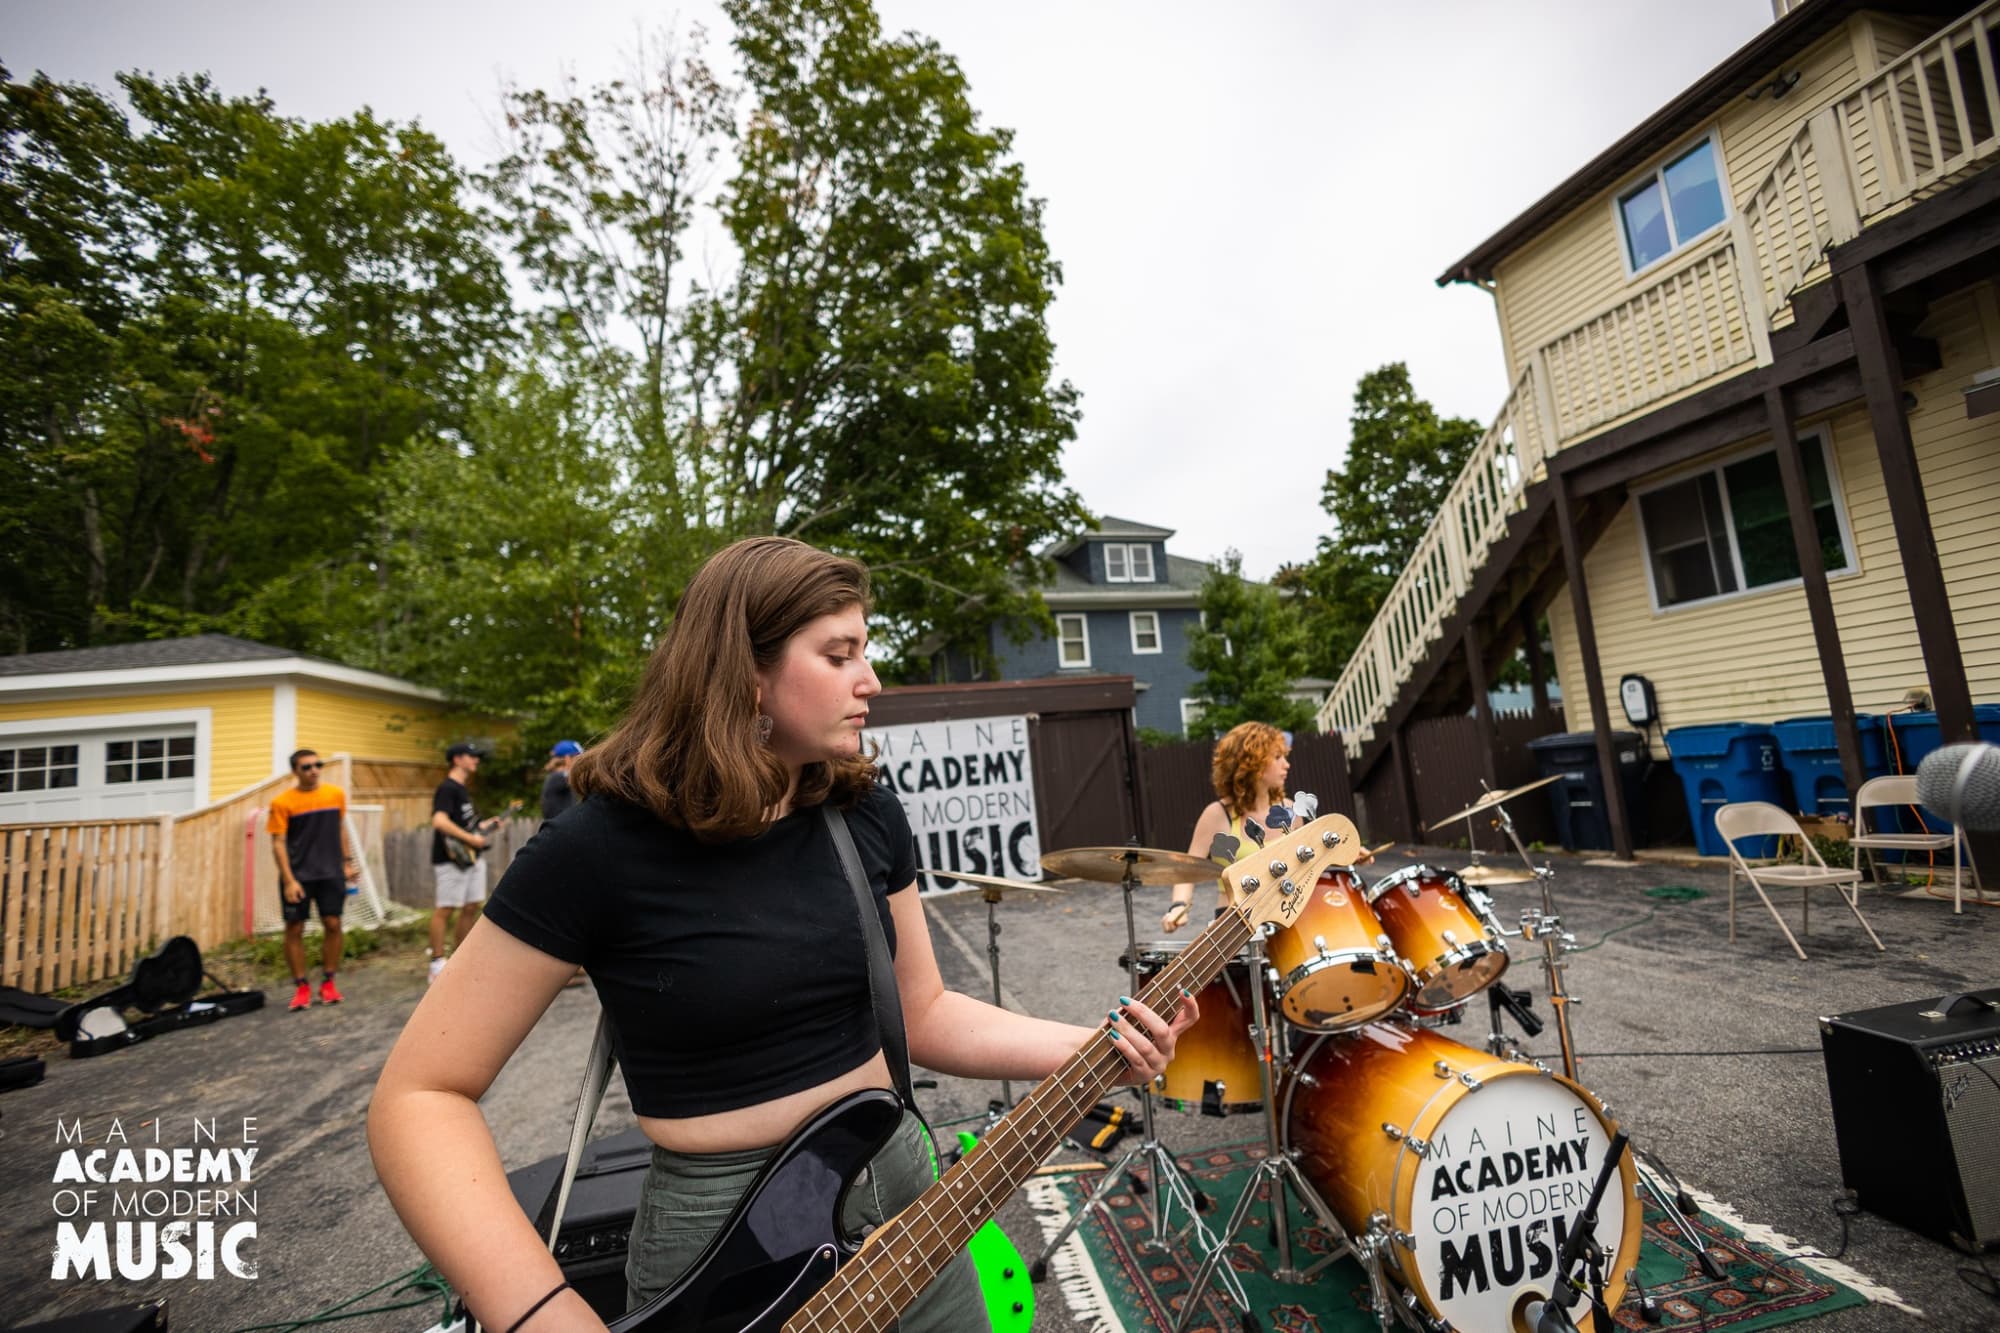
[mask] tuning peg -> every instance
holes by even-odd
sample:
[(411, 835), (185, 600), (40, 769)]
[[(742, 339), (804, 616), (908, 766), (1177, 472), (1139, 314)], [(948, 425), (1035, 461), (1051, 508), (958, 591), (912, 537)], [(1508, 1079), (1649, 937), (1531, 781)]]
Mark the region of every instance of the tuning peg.
[(1309, 792), (1300, 792), (1293, 796), (1292, 807), (1298, 821), (1303, 823), (1312, 821), (1319, 807), (1317, 796)]
[(1268, 811), (1265, 822), (1268, 829), (1282, 833), (1293, 824), (1293, 813), (1285, 807), (1273, 805)]
[(1216, 833), (1208, 850), (1208, 855), (1211, 860), (1232, 864), (1237, 858), (1241, 843), (1239, 839), (1225, 831)]
[(1245, 817), (1242, 825), (1245, 835), (1260, 848), (1265, 844), (1265, 832), (1263, 826), (1253, 819)]

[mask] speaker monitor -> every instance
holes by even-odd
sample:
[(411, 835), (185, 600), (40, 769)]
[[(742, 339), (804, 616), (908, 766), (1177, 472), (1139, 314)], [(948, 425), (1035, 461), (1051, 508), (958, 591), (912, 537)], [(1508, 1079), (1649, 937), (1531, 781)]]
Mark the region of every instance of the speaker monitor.
[[(624, 1268), (630, 1234), (652, 1146), (636, 1128), (586, 1145), (565, 1211), (554, 1254), (566, 1278), (602, 1318), (625, 1312)], [(510, 1172), (508, 1178), (514, 1196), (531, 1219), (537, 1215), (558, 1177), (565, 1158), (557, 1155)]]
[(1985, 1250), (2000, 1242), (2000, 1009), (2000, 990), (1986, 990), (1821, 1018), (1820, 1029), (1843, 1179), (1864, 1209), (1963, 1250)]

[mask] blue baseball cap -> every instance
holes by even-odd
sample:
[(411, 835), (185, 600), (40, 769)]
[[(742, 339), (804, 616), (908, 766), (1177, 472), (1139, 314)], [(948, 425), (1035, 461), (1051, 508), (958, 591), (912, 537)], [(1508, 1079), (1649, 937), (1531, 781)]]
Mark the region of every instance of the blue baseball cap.
[(583, 752), (583, 748), (574, 740), (563, 739), (558, 741), (552, 748), (551, 753), (553, 757), (567, 757), (579, 755)]

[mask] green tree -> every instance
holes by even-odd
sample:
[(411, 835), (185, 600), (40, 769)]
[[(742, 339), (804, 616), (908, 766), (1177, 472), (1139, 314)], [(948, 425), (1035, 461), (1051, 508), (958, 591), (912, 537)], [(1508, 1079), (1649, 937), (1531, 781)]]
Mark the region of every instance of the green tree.
[(31, 581), (0, 583), (0, 630), (19, 647), (49, 648), (151, 634), (226, 629), (312, 649), (340, 622), (344, 603), (298, 596), (300, 578), (356, 560), (368, 533), (369, 473), (388, 448), (415, 435), (457, 429), (485, 347), (502, 337), (510, 313), (502, 274), (457, 168), (436, 140), (416, 127), (391, 127), (365, 112), (317, 125), (281, 117), (267, 97), (226, 97), (201, 75), (163, 80), (128, 73), (119, 79), (133, 118), (87, 87), (0, 78), (0, 344), (6, 351), (5, 479), (0, 521)]
[(1272, 586), (1243, 579), (1240, 553), (1230, 550), (1204, 581), (1198, 599), (1203, 624), (1189, 632), (1188, 663), (1203, 674), (1194, 689), (1204, 701), (1203, 715), (1190, 726), (1190, 735), (1198, 739), (1215, 738), (1244, 721), (1259, 721), (1291, 731), (1311, 728), (1315, 712), (1309, 703), (1287, 697), (1294, 680), (1305, 674), (1309, 655), (1307, 629), (1298, 613)]
[(1394, 361), (1361, 377), (1354, 392), (1348, 449), (1343, 466), (1327, 471), (1321, 505), (1333, 521), (1332, 533), (1321, 539), (1313, 561), (1280, 570), (1273, 583), (1294, 595), (1310, 635), (1310, 674), (1337, 678), (1439, 510), (1442, 499), (1483, 434), (1483, 427), (1468, 418), (1441, 418), (1431, 404), (1416, 395), (1405, 363)]
[(1061, 483), (1059, 450), (1074, 435), (1075, 391), (1055, 378), (1045, 315), (1060, 277), (1007, 131), (981, 125), (956, 62), (925, 38), (884, 36), (867, 0), (729, 0), (741, 83), (727, 85), (708, 65), (698, 38), (645, 56), (635, 80), (554, 94), (516, 89), (506, 100), (512, 146), (487, 180), (517, 258), (576, 354), (567, 369), (592, 376), (650, 521), (715, 546), (750, 533), (781, 532), (859, 557), (872, 568), (888, 648), (908, 651), (920, 637), (964, 647), (990, 618), (1034, 615), (1039, 601), (1008, 577), (1038, 544), (1085, 521), (1079, 503)]

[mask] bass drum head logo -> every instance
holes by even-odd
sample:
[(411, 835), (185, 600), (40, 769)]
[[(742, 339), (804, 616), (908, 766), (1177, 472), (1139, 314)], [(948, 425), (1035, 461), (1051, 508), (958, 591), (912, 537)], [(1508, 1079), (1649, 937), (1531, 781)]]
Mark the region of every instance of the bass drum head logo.
[[(1430, 1154), (1414, 1164), (1417, 1172), (1409, 1225), (1418, 1267), (1437, 1313), (1456, 1328), (1508, 1328), (1514, 1303), (1524, 1289), (1548, 1292), (1559, 1252), (1584, 1208), (1612, 1137), (1593, 1109), (1571, 1089), (1546, 1077), (1523, 1074), (1498, 1078), (1458, 1099), (1430, 1137)], [(1621, 1181), (1614, 1179), (1600, 1204), (1596, 1235), (1615, 1265), (1631, 1261), (1619, 1252), (1627, 1203)]]

